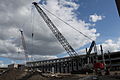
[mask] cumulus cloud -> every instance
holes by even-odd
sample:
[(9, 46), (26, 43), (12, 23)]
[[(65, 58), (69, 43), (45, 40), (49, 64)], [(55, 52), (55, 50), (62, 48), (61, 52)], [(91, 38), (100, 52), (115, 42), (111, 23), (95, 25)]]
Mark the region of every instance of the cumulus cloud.
[[(96, 45), (97, 49), (97, 53), (100, 54), (101, 54), (101, 50), (100, 45), (102, 45), (103, 51), (104, 53), (108, 53), (108, 51), (111, 52), (115, 52), (120, 51), (120, 38), (118, 38), (118, 39), (114, 41), (115, 40), (109, 39), (100, 44), (98, 44)], [(80, 49), (79, 52), (80, 53), (86, 54), (86, 50), (84, 49)], [(93, 53), (94, 53), (94, 49), (90, 52)], [(88, 46), (88, 48), (89, 48), (89, 47)]]
[[(33, 5), (32, 4), (32, 0), (0, 0), (0, 46), (1, 44), (0, 49), (1, 57), (6, 57), (16, 59), (24, 59), (23, 50), (21, 42), (20, 34), (19, 29), (23, 29), (28, 53), (37, 59), (37, 60), (40, 59), (40, 60), (44, 58), (45, 59), (58, 58), (54, 55), (62, 53), (65, 51), (60, 44), (41, 17), (40, 16)], [(94, 24), (88, 23), (86, 23), (86, 22), (82, 20), (77, 18), (75, 13), (74, 11), (78, 9), (81, 6), (71, 0), (48, 0), (44, 1), (40, 0), (40, 2), (42, 1), (41, 7), (42, 6), (44, 7), (53, 13), (57, 16), (58, 16), (65, 21), (73, 26), (77, 29), (81, 31), (90, 37), (95, 40), (100, 34), (98, 33), (97, 32), (95, 28), (88, 28)], [(74, 48), (78, 48), (90, 42), (89, 40), (82, 35), (77, 32), (53, 16), (43, 9), (47, 14), (60, 31), (65, 37), (68, 41), (73, 47)], [(34, 22), (34, 27), (32, 27), (32, 21), (31, 18)], [(33, 40), (32, 37), (32, 31), (34, 34)], [(18, 49), (19, 49), (21, 54), (18, 54)], [(34, 14), (33, 18), (32, 17), (31, 14), (33, 14)], [(39, 0), (35, 0), (38, 2), (39, 2)], [(34, 11), (31, 13), (31, 10)], [(21, 25), (25, 24), (24, 25), (24, 26)]]
[(89, 16), (89, 21), (94, 22), (96, 22), (104, 19), (102, 18), (105, 18), (105, 16), (97, 15), (96, 13), (94, 14)]
[(30, 55), (29, 60), (29, 61), (33, 61), (46, 60), (59, 58), (55, 56), (45, 55)]
[[(115, 52), (120, 51), (120, 38), (119, 38), (116, 40), (109, 39), (100, 44), (98, 44), (96, 45), (97, 47), (98, 54), (102, 54), (101, 53), (100, 45), (102, 45), (103, 49), (104, 54), (105, 53), (108, 53), (108, 51), (113, 52)], [(80, 53), (86, 54), (86, 50), (84, 49), (79, 50)], [(94, 52), (94, 50), (91, 51)], [(89, 47), (88, 46), (88, 48), (89, 48)]]
[(7, 67), (7, 65), (5, 65), (3, 61), (0, 61), (0, 67)]
[(115, 41), (111, 39), (106, 40), (102, 45), (104, 50), (104, 52), (106, 52), (107, 54), (108, 51), (113, 52), (120, 51), (120, 38), (117, 38), (119, 39)]

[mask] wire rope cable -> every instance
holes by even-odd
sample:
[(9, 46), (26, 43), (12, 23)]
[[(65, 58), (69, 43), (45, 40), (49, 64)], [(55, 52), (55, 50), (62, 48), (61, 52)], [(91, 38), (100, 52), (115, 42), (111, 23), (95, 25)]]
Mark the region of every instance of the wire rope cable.
[(59, 17), (54, 14), (44, 7), (40, 5), (41, 7), (52, 15), (54, 16), (63, 22), (67, 25), (71, 27), (73, 29), (81, 34), (85, 37), (92, 41), (94, 40), (92, 39), (88, 36), (86, 35), (82, 32), (75, 28), (71, 25)]

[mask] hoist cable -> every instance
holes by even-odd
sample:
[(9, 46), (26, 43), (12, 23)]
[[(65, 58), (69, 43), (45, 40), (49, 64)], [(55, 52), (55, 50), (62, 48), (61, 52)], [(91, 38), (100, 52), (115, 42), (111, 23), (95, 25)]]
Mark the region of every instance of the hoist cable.
[(94, 40), (92, 39), (86, 35), (82, 32), (75, 28), (71, 25), (65, 21), (54, 14), (47, 9), (42, 6), (40, 6), (52, 15), (54, 16), (63, 22), (67, 25), (71, 27), (73, 29), (81, 34), (85, 37), (92, 41)]

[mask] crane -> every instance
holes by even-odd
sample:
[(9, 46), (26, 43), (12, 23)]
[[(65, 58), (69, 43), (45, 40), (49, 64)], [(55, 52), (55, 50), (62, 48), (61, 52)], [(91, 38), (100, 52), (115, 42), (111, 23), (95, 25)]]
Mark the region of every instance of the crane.
[[(87, 47), (86, 50), (86, 54), (87, 52), (86, 56), (86, 64), (84, 66), (85, 71), (83, 70), (85, 72), (92, 72), (93, 70), (92, 71), (93, 67), (95, 61), (96, 64), (97, 60), (97, 49), (95, 41), (92, 41), (92, 42), (88, 51), (87, 51)], [(94, 48), (94, 52), (95, 60), (94, 58), (92, 63), (91, 59), (92, 60), (90, 56), (91, 53)]]
[(27, 49), (24, 36), (23, 33), (23, 31), (21, 30), (19, 30), (21, 34), (22, 44), (24, 51), (24, 53), (26, 61), (27, 61), (28, 58)]
[(48, 26), (58, 40), (66, 51), (69, 55), (70, 57), (74, 57), (78, 56), (78, 54), (72, 47), (68, 42), (66, 39), (57, 28), (46, 14), (38, 5), (36, 2), (33, 2), (34, 5), (41, 16)]
[[(78, 54), (72, 47), (68, 42), (64, 36), (62, 34), (53, 23), (47, 15), (42, 9), (39, 5), (38, 7), (38, 4), (35, 2), (31, 3), (34, 4), (35, 7), (40, 15), (46, 23), (47, 25), (58, 40), (69, 55), (69, 56), (73, 58), (70, 59), (75, 59), (76, 62), (79, 61), (79, 57)], [(96, 60), (97, 60), (97, 50), (95, 41), (92, 41), (91, 45), (88, 51), (87, 52), (88, 65), (91, 65), (89, 64), (90, 54), (91, 52), (93, 48), (94, 48)]]
[(90, 59), (90, 55), (93, 48), (94, 48), (95, 58), (96, 56), (96, 62), (97, 60), (97, 49), (95, 41), (92, 41), (92, 42), (88, 51), (87, 50), (86, 48), (87, 56), (86, 54), (87, 58), (87, 62), (89, 65)]

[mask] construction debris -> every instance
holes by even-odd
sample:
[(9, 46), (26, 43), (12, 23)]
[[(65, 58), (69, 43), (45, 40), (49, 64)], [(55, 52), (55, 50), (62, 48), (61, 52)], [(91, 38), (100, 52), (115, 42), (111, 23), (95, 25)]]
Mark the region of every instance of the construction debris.
[(5, 73), (1, 74), (0, 79), (1, 80), (120, 80), (120, 73), (113, 73), (110, 75), (106, 76), (102, 75), (104, 76), (99, 76), (91, 74), (87, 75), (83, 74), (61, 74), (57, 73), (59, 74), (54, 74), (54, 77), (53, 74), (43, 74), (40, 72), (36, 70), (37, 71), (27, 71), (24, 69), (25, 70), (15, 69), (9, 69), (11, 70), (7, 70)]

